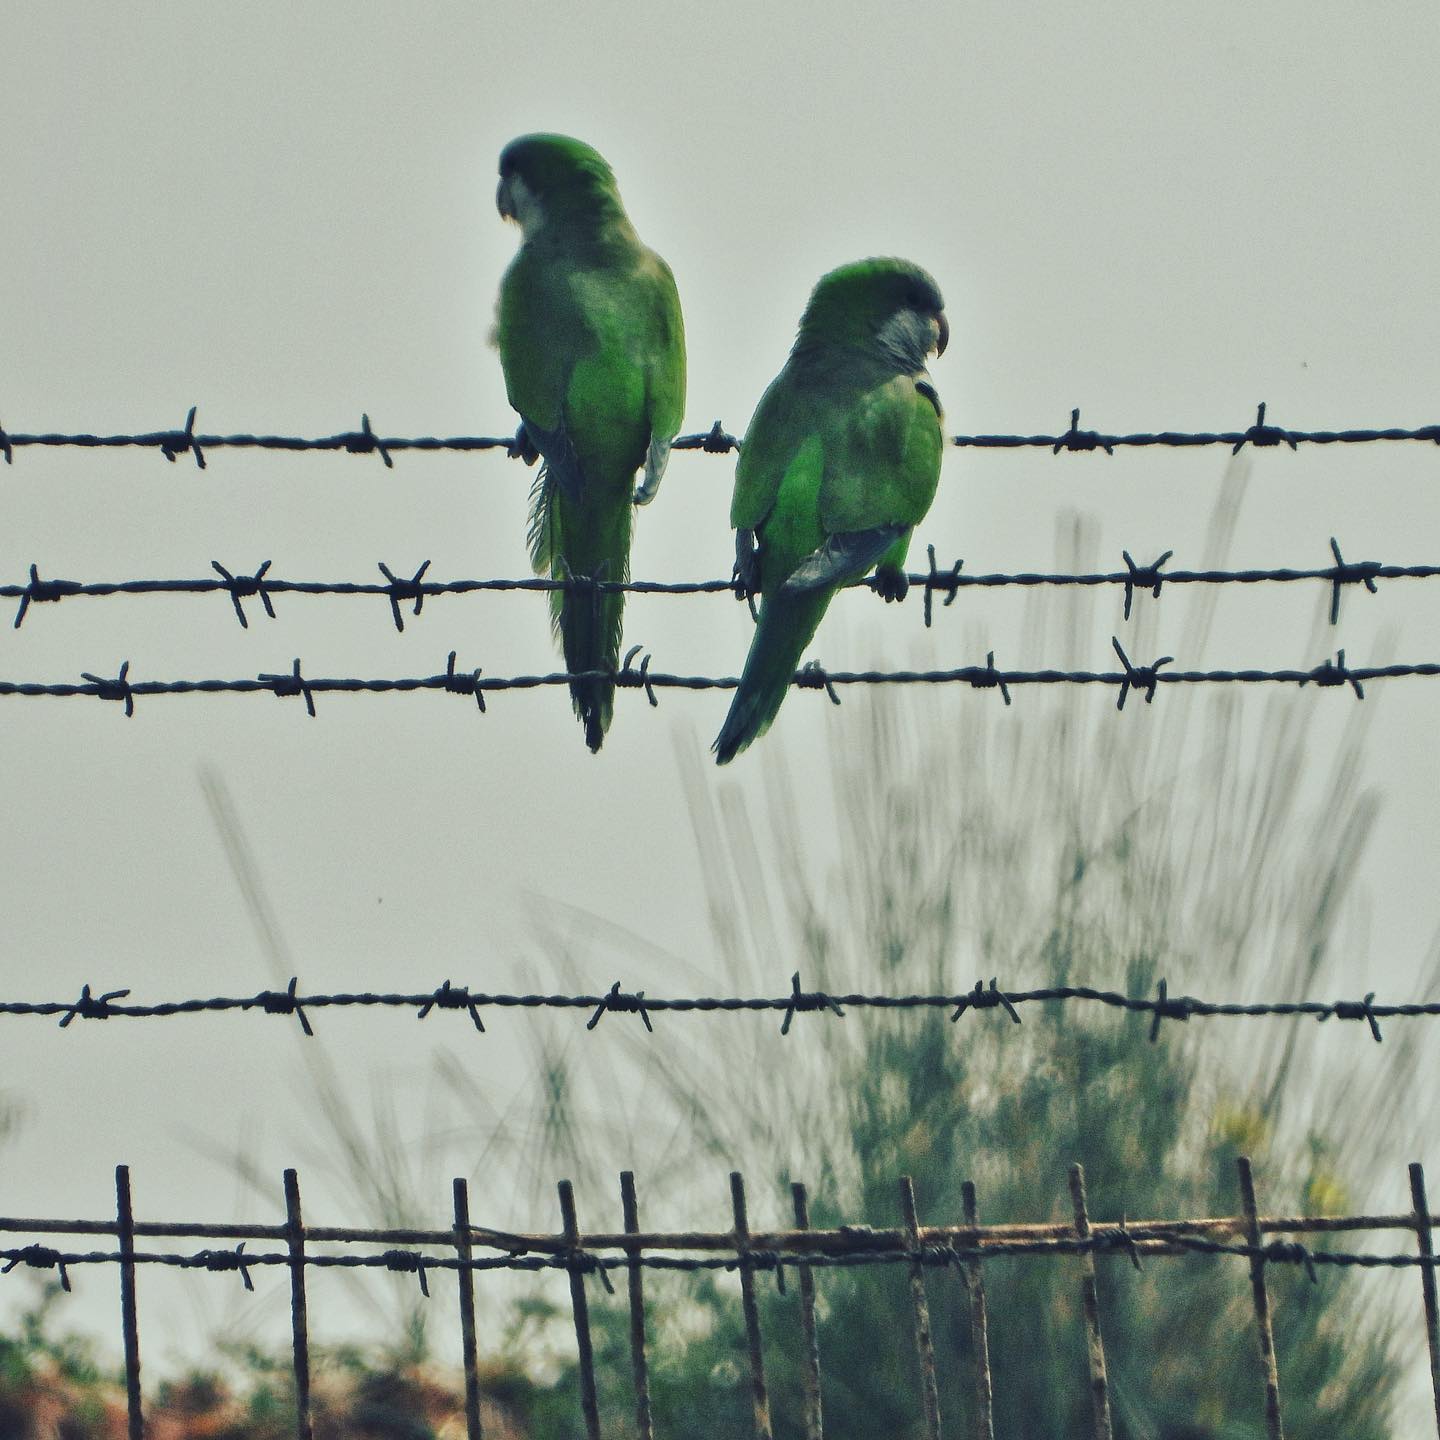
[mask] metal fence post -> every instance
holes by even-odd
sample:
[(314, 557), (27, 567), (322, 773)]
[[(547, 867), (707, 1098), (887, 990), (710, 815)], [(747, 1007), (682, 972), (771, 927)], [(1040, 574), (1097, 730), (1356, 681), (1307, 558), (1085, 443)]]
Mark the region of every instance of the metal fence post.
[[(807, 1440), (823, 1440), (823, 1412), (819, 1347), (815, 1308), (815, 1285), (812, 1265), (801, 1261), (796, 1266), (799, 1276), (802, 1332), (804, 1347), (805, 1432)], [(793, 1211), (797, 1229), (809, 1230), (808, 1194), (804, 1183), (794, 1182), (792, 1186)]]
[(1420, 1268), (1431, 1381), (1436, 1414), (1437, 1434), (1440, 1434), (1440, 1309), (1437, 1305), (1436, 1282), (1433, 1263), (1434, 1256), (1431, 1221), (1427, 1198), (1423, 1166), (1417, 1161), (1408, 1166), (1418, 1245), (1422, 1261)]
[(742, 1301), (747, 1337), (747, 1349), (751, 1378), (755, 1433), (758, 1440), (772, 1440), (772, 1427), (764, 1367), (761, 1331), (754, 1283), (753, 1264), (750, 1257), (748, 1216), (744, 1182), (739, 1171), (730, 1173), (730, 1181), (736, 1251), (741, 1283)]
[[(988, 1313), (981, 1260), (976, 1258), (966, 1262), (964, 1272), (970, 1299), (972, 1348), (975, 1368), (976, 1440), (994, 1440), (993, 1395), (988, 1344)], [(975, 1231), (969, 1243), (978, 1248), (980, 1237), (976, 1191), (972, 1181), (966, 1180), (961, 1184), (965, 1223)]]
[(899, 1183), (901, 1209), (910, 1252), (910, 1277), (915, 1339), (920, 1371), (921, 1392), (927, 1440), (940, 1440), (941, 1428), (937, 1378), (916, 1206), (911, 1176), (902, 1176)]
[(287, 1241), (290, 1259), (293, 1357), (296, 1391), (296, 1440), (313, 1440), (313, 1426), (311, 1410), (305, 1259), (305, 1239), (297, 1172), (292, 1168), (284, 1171), (284, 1186), (287, 1215)]
[(115, 1173), (117, 1200), (117, 1230), (120, 1258), (120, 1287), (127, 1401), (128, 1431), (129, 1440), (143, 1440), (144, 1430), (140, 1376), (138, 1321), (135, 1287), (135, 1235), (129, 1170), (127, 1165), (117, 1165)]
[(600, 1440), (600, 1430), (591, 1333), (581, 1257), (578, 1253), (581, 1239), (571, 1181), (561, 1180), (557, 1186), (567, 1249), (567, 1259), (579, 1365), (582, 1409), (588, 1440)]
[[(1260, 1364), (1265, 1388), (1265, 1408), (1267, 1432), (1271, 1440), (1283, 1440), (1283, 1426), (1280, 1403), (1278, 1369), (1275, 1353), (1270, 1304), (1265, 1277), (1265, 1261), (1262, 1255), (1252, 1254), (1249, 1261), (1253, 1301), (1256, 1317)], [(1236, 1160), (1248, 1245), (1258, 1251), (1263, 1244), (1250, 1159), (1245, 1156), (1237, 1156)]]
[[(1095, 1260), (1093, 1250), (1087, 1248), (1082, 1254), (1082, 1297), (1086, 1323), (1088, 1360), (1095, 1440), (1111, 1440), (1113, 1431), (1108, 1393), (1108, 1379), (1100, 1319)], [(1083, 1167), (1078, 1163), (1071, 1166), (1069, 1177), (1076, 1234), (1083, 1243), (1091, 1239)]]
[[(630, 1312), (630, 1342), (638, 1440), (652, 1440), (653, 1430), (649, 1391), (643, 1271), (638, 1247), (626, 1247), (629, 1258), (628, 1273), (628, 1293)], [(639, 1234), (638, 1205), (633, 1172), (627, 1170), (621, 1173), (620, 1178), (624, 1230), (627, 1236)]]
[(470, 1231), (467, 1181), (463, 1178), (455, 1178), (453, 1182), (453, 1197), (455, 1240), (459, 1267), (457, 1271), (465, 1387), (465, 1411), (467, 1440), (481, 1440), (482, 1432), (480, 1410), (474, 1300), (474, 1274), (471, 1264), (473, 1252)]

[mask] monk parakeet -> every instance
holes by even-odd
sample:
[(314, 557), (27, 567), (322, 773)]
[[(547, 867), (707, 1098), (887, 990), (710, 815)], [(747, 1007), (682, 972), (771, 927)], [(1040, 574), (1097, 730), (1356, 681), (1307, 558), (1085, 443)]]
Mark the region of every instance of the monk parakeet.
[[(522, 229), (521, 247), (502, 278), (495, 330), (510, 402), (523, 418), (517, 442), (527, 461), (544, 460), (531, 496), (529, 540), (535, 571), (556, 578), (628, 581), (633, 506), (650, 503), (660, 484), (685, 403), (684, 328), (675, 283), (667, 263), (642, 243), (626, 215), (611, 167), (593, 148), (568, 136), (537, 134), (514, 139), (500, 154), (497, 209)], [(552, 619), (569, 672), (615, 671), (621, 639), (623, 593), (556, 590), (552, 596)], [(571, 682), (572, 701), (591, 751), (599, 750), (612, 713), (614, 682), (608, 678)]]
[(929, 352), (943, 353), (949, 332), (937, 284), (923, 269), (902, 259), (874, 258), (844, 266), (822, 277), (809, 299), (788, 361), (762, 397), (745, 437), (737, 466), (730, 522), (737, 530), (737, 574), (745, 588), (762, 596), (757, 624), (738, 688), (714, 748), (723, 765), (769, 728), (830, 600), (839, 588), (876, 567), (878, 588), (887, 601), (902, 598), (908, 583), (902, 570), (913, 528), (925, 515), (936, 491), (943, 445), (940, 402), (924, 366)]

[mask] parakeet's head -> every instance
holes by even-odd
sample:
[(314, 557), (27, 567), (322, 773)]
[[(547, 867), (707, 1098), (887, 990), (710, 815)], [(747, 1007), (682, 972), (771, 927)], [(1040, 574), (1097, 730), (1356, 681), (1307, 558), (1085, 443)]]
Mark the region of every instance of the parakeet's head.
[(614, 174), (600, 153), (581, 141), (558, 134), (532, 134), (516, 138), (502, 150), (499, 161), (500, 179), (496, 196), (497, 209), (503, 218), (517, 221), (528, 238), (548, 218), (561, 213), (576, 215), (622, 213)]
[(935, 280), (922, 267), (901, 258), (879, 257), (851, 263), (828, 273), (817, 283), (801, 319), (797, 346), (812, 344), (875, 345), (894, 358), (903, 370), (922, 370), (929, 352), (943, 354), (950, 334), (942, 297)]

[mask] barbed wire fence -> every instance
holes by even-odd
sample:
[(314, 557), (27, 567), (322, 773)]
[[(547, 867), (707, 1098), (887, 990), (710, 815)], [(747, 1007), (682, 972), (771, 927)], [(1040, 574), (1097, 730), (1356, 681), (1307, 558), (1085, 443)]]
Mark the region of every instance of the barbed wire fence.
[(1162, 978), (1153, 997), (1083, 986), (1051, 986), (1029, 989), (1000, 988), (997, 977), (976, 981), (972, 990), (934, 994), (897, 994), (804, 990), (797, 970), (788, 993), (776, 996), (670, 997), (623, 990), (618, 979), (606, 993), (497, 993), (452, 983), (448, 978), (430, 992), (299, 992), (299, 977), (292, 977), (286, 990), (263, 990), (248, 996), (216, 996), (154, 1002), (129, 1001), (129, 987), (96, 992), (88, 982), (77, 999), (44, 1001), (0, 1000), (0, 1016), (55, 1018), (62, 1030), (77, 1020), (159, 1019), (201, 1014), (254, 1013), (295, 1018), (306, 1036), (315, 1034), (307, 1012), (325, 1009), (388, 1009), (412, 1011), (420, 1021), (440, 1011), (466, 1012), (476, 1032), (485, 1033), (482, 1010), (572, 1010), (590, 1014), (585, 1028), (592, 1032), (607, 1014), (638, 1016), (647, 1032), (655, 1030), (651, 1015), (682, 1014), (710, 1016), (745, 1013), (780, 1014), (780, 1035), (788, 1036), (797, 1015), (814, 1014), (842, 1019), (850, 1009), (948, 1011), (952, 1024), (971, 1011), (999, 1010), (1016, 1026), (1022, 1023), (1020, 1008), (1034, 1005), (1097, 1006), (1151, 1017), (1149, 1041), (1156, 1042), (1163, 1020), (1186, 1022), (1194, 1018), (1334, 1019), (1363, 1022), (1376, 1042), (1382, 1042), (1381, 1020), (1440, 1017), (1440, 1001), (1377, 1003), (1373, 990), (1359, 1000), (1218, 1002), (1171, 992)]
[[(928, 1289), (956, 1271), (969, 1296), (971, 1377), (978, 1434), (993, 1438), (993, 1395), (1005, 1378), (990, 1357), (984, 1265), (992, 1259), (1069, 1256), (1078, 1262), (1095, 1440), (1113, 1440), (1104, 1332), (1096, 1279), (1098, 1258), (1119, 1257), (1139, 1271), (1147, 1258), (1198, 1254), (1247, 1262), (1256, 1336), (1252, 1384), (1263, 1393), (1268, 1436), (1280, 1440), (1284, 1427), (1266, 1267), (1299, 1267), (1315, 1285), (1326, 1270), (1381, 1269), (1418, 1270), (1437, 1426), (1440, 1435), (1440, 1311), (1437, 1307), (1432, 1215), (1422, 1165), (1409, 1165), (1411, 1210), (1396, 1214), (1265, 1216), (1259, 1208), (1251, 1163), (1237, 1158), (1238, 1213), (1232, 1216), (1108, 1222), (1090, 1219), (1082, 1166), (1072, 1165), (1068, 1178), (1073, 1224), (980, 1223), (975, 1186), (962, 1185), (963, 1222), (921, 1224), (910, 1177), (897, 1181), (899, 1226), (856, 1224), (811, 1229), (806, 1186), (791, 1185), (794, 1227), (766, 1232), (751, 1228), (744, 1178), (730, 1174), (731, 1229), (724, 1231), (642, 1231), (633, 1172), (621, 1173), (622, 1231), (583, 1232), (570, 1181), (557, 1185), (560, 1229), (549, 1233), (518, 1233), (488, 1228), (472, 1221), (466, 1180), (452, 1181), (452, 1224), (445, 1229), (336, 1227), (305, 1222), (297, 1171), (283, 1173), (286, 1222), (277, 1225), (136, 1220), (128, 1166), (117, 1166), (114, 1219), (0, 1218), (0, 1235), (43, 1237), (0, 1248), (1, 1275), (23, 1268), (55, 1272), (64, 1291), (73, 1289), (72, 1272), (96, 1266), (118, 1266), (129, 1437), (142, 1440), (144, 1427), (137, 1276), (142, 1268), (159, 1267), (237, 1274), (248, 1292), (256, 1289), (254, 1272), (284, 1268), (289, 1277), (296, 1436), (313, 1440), (307, 1274), (322, 1269), (379, 1270), (413, 1275), (427, 1300), (436, 1274), (456, 1275), (468, 1438), (481, 1437), (481, 1395), (475, 1297), (475, 1278), (491, 1272), (564, 1272), (569, 1280), (582, 1418), (588, 1440), (600, 1440), (601, 1426), (587, 1280), (613, 1293), (612, 1275), (624, 1271), (628, 1284), (631, 1378), (638, 1436), (652, 1440), (645, 1271), (728, 1272), (738, 1276), (745, 1331), (745, 1352), (756, 1440), (773, 1440), (757, 1277), (769, 1274), (785, 1297), (787, 1271), (797, 1275), (806, 1440), (824, 1440), (824, 1411), (816, 1290), (826, 1270), (899, 1265), (909, 1270), (917, 1394), (928, 1440), (940, 1439), (939, 1364), (930, 1326)], [(1308, 1245), (1298, 1238), (1398, 1231), (1415, 1236), (1415, 1252), (1356, 1251)], [(47, 1242), (60, 1235), (113, 1238), (115, 1249), (67, 1250)], [(136, 1243), (148, 1239), (219, 1241), (231, 1248), (147, 1250)], [(272, 1242), (278, 1249), (246, 1251), (250, 1242)], [(783, 1332), (794, 1345), (797, 1328), (787, 1323)]]
[[(1440, 1430), (1440, 1326), (1431, 1215), (1421, 1165), (1410, 1165), (1411, 1212), (1389, 1215), (1266, 1217), (1260, 1214), (1249, 1160), (1238, 1160), (1239, 1211), (1234, 1217), (1091, 1222), (1081, 1166), (1070, 1169), (1071, 1225), (980, 1224), (974, 1185), (963, 1186), (963, 1224), (921, 1224), (909, 1178), (898, 1181), (900, 1226), (810, 1229), (806, 1187), (793, 1186), (794, 1229), (752, 1231), (742, 1176), (729, 1177), (734, 1228), (721, 1232), (642, 1232), (633, 1174), (621, 1175), (622, 1232), (583, 1233), (569, 1182), (558, 1185), (559, 1231), (518, 1235), (472, 1224), (465, 1180), (452, 1185), (453, 1225), (444, 1230), (387, 1230), (307, 1225), (296, 1171), (285, 1171), (283, 1226), (136, 1221), (127, 1166), (117, 1167), (114, 1220), (0, 1219), (0, 1234), (31, 1238), (0, 1250), (1, 1271), (53, 1271), (68, 1291), (73, 1270), (119, 1267), (129, 1436), (143, 1436), (137, 1272), (152, 1266), (237, 1274), (248, 1291), (266, 1268), (289, 1272), (297, 1437), (312, 1437), (307, 1274), (320, 1268), (380, 1269), (414, 1276), (427, 1297), (435, 1274), (456, 1274), (468, 1437), (481, 1435), (475, 1280), (487, 1272), (565, 1272), (569, 1283), (583, 1424), (590, 1440), (601, 1435), (587, 1285), (627, 1275), (635, 1414), (640, 1440), (654, 1436), (648, 1388), (646, 1270), (723, 1271), (738, 1275), (756, 1440), (772, 1440), (757, 1277), (797, 1275), (807, 1440), (824, 1436), (816, 1289), (827, 1269), (901, 1265), (909, 1270), (917, 1402), (929, 1440), (940, 1437), (939, 1389), (926, 1290), (956, 1270), (968, 1292), (978, 1433), (993, 1436), (994, 1373), (987, 1338), (984, 1263), (997, 1257), (1071, 1256), (1078, 1265), (1096, 1440), (1112, 1437), (1096, 1257), (1118, 1256), (1139, 1269), (1145, 1258), (1200, 1254), (1246, 1261), (1255, 1323), (1255, 1374), (1272, 1440), (1284, 1433), (1266, 1267), (1299, 1266), (1315, 1284), (1329, 1268), (1418, 1269), (1438, 1434)], [(1079, 986), (1009, 991), (993, 980), (953, 994), (889, 995), (803, 990), (798, 972), (787, 995), (665, 998), (614, 986), (602, 994), (499, 994), (450, 983), (417, 993), (301, 993), (296, 977), (285, 990), (140, 1003), (123, 987), (60, 1001), (0, 1001), (0, 1015), (88, 1021), (249, 1012), (293, 1018), (311, 1036), (310, 1011), (379, 1006), (425, 1019), (438, 1010), (464, 1011), (478, 1033), (486, 1010), (586, 1011), (590, 1031), (607, 1015), (636, 1016), (648, 1032), (656, 1015), (758, 1012), (780, 1015), (783, 1035), (801, 1013), (837, 1019), (863, 1008), (945, 1011), (956, 1022), (972, 1010), (997, 1010), (1016, 1025), (1026, 1004), (1095, 1005), (1149, 1016), (1151, 1042), (1165, 1020), (1240, 1017), (1359, 1021), (1380, 1042), (1382, 1021), (1440, 1016), (1440, 1002), (1386, 1004), (1375, 999), (1223, 1003), (1182, 995), (1133, 996)], [(0, 598), (15, 601), (17, 630), (35, 605), (126, 594), (225, 595), (240, 626), (249, 628), (248, 599), (274, 620), (277, 595), (381, 596), (397, 631), (433, 597), (491, 591), (589, 590), (672, 595), (728, 593), (745, 598), (734, 581), (427, 579), (430, 562), (396, 572), (382, 562), (378, 582), (291, 580), (271, 576), (269, 560), (247, 573), (212, 561), (213, 576), (89, 582), (43, 577), (37, 561), (25, 581), (0, 586)], [(1371, 681), (1440, 676), (1440, 662), (1351, 666), (1343, 650), (1316, 666), (1268, 670), (1177, 670), (1170, 655), (1137, 665), (1113, 636), (1120, 670), (999, 669), (994, 661), (947, 670), (828, 672), (816, 664), (796, 673), (793, 684), (838, 695), (848, 685), (962, 685), (1001, 692), (1032, 684), (1102, 685), (1152, 702), (1162, 685), (1271, 684), (1349, 689), (1360, 700)], [(1347, 561), (1333, 536), (1328, 566), (1235, 570), (1167, 569), (1173, 550), (1144, 566), (1123, 551), (1124, 570), (965, 574), (962, 560), (909, 575), (929, 627), (937, 594), (948, 606), (964, 587), (1119, 587), (1127, 621), (1137, 592), (1159, 598), (1165, 585), (1328, 584), (1332, 626), (1347, 588), (1440, 577), (1440, 565)], [(0, 696), (101, 698), (134, 713), (136, 699), (162, 695), (264, 693), (303, 700), (314, 717), (316, 694), (436, 691), (471, 698), (483, 712), (487, 695), (601, 677), (602, 672), (491, 676), (459, 666), (453, 650), (443, 672), (390, 679), (306, 676), (298, 658), (287, 671), (237, 679), (131, 680), (129, 660), (112, 676), (85, 672), (80, 683), (0, 680)], [(25, 448), (143, 449), (205, 469), (207, 452), (226, 449), (372, 455), (390, 469), (402, 453), (498, 451), (520, 458), (514, 436), (380, 436), (364, 414), (360, 429), (316, 437), (198, 433), (194, 406), (181, 428), (121, 434), (0, 432), (0, 453), (9, 466)], [(1290, 447), (1406, 442), (1440, 445), (1440, 427), (1297, 431), (1269, 424), (1262, 403), (1252, 424), (1235, 430), (1110, 433), (1081, 428), (1078, 409), (1060, 433), (952, 435), (950, 443), (962, 449), (1049, 449), (1054, 455), (1148, 447)], [(635, 646), (614, 676), (618, 687), (642, 690), (653, 707), (660, 689), (734, 689), (735, 677), (659, 673)], [(1415, 1236), (1414, 1254), (1311, 1248), (1295, 1236), (1397, 1231)], [(708, 432), (679, 436), (674, 448), (725, 455), (740, 445), (718, 420)], [(137, 1239), (216, 1241), (234, 1248), (141, 1251)], [(61, 1235), (112, 1238), (114, 1249), (63, 1250), (48, 1242)], [(253, 1241), (278, 1248), (246, 1252)]]
[[(361, 428), (313, 437), (258, 433), (198, 433), (195, 428), (198, 406), (191, 406), (182, 427), (129, 433), (7, 431), (0, 423), (0, 453), (8, 464), (14, 464), (14, 450), (30, 448), (151, 449), (173, 462), (187, 454), (204, 470), (207, 450), (233, 449), (378, 455), (387, 468), (393, 468), (395, 453), (504, 451), (510, 459), (523, 458), (525, 447), (517, 435), (381, 436), (373, 429), (368, 413), (362, 414)], [(1048, 449), (1054, 454), (1103, 452), (1112, 456), (1117, 449), (1227, 447), (1235, 454), (1247, 446), (1262, 448), (1370, 444), (1387, 442), (1440, 443), (1440, 422), (1414, 427), (1364, 427), (1335, 430), (1286, 428), (1267, 422), (1267, 404), (1260, 402), (1254, 422), (1242, 429), (1207, 431), (1172, 430), (1116, 434), (1080, 428), (1080, 409), (1072, 409), (1068, 426), (1063, 432), (1042, 434), (994, 433), (958, 434), (946, 438), (953, 447), (973, 449)], [(680, 435), (672, 443), (674, 449), (726, 455), (742, 444), (717, 418), (708, 431)]]

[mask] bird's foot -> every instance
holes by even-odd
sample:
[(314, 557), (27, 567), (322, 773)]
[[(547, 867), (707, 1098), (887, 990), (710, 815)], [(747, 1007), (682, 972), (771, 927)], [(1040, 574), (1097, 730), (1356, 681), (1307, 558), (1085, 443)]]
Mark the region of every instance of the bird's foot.
[(507, 456), (512, 459), (520, 459), (528, 466), (535, 464), (541, 454), (532, 441), (525, 423), (522, 421), (514, 437), (507, 446)]
[(736, 532), (736, 557), (732, 575), (735, 597), (748, 602), (753, 616), (755, 612), (754, 598), (761, 590), (761, 573), (757, 547), (753, 530), (743, 529)]
[(910, 582), (903, 570), (890, 566), (879, 566), (875, 573), (875, 590), (888, 603), (904, 600), (908, 592)]

